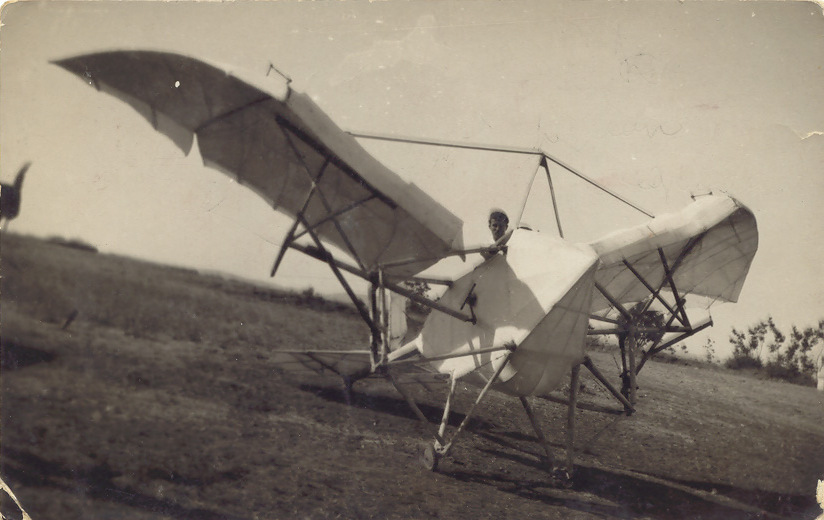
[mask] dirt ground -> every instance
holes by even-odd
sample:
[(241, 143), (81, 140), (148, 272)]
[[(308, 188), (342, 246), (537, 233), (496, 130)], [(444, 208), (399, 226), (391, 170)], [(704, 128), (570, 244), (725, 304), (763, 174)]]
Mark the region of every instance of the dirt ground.
[[(642, 375), (639, 412), (630, 417), (578, 411), (576, 475), (572, 489), (554, 489), (538, 457), (541, 452), (522, 409), (514, 399), (492, 393), (437, 474), (426, 471), (417, 461), (440, 415), (445, 388), (413, 390), (432, 424), (420, 423), (390, 385), (381, 379), (357, 382), (349, 404), (337, 378), (292, 376), (267, 363), (267, 351), (252, 352), (227, 346), (207, 348), (187, 341), (150, 341), (128, 337), (121, 331), (78, 322), (66, 330), (9, 311), (3, 315), (2, 439), (3, 475), (33, 519), (110, 518), (151, 519), (354, 518), (753, 518), (765, 517), (814, 518), (818, 512), (814, 498), (817, 478), (824, 478), (824, 402), (815, 389), (753, 379), (721, 371), (659, 363), (649, 363)], [(542, 400), (535, 405), (557, 454), (563, 454), (565, 409)], [(453, 421), (455, 426), (478, 390), (460, 392)], [(594, 380), (586, 379), (583, 400), (608, 402)], [(595, 362), (607, 371), (614, 362), (608, 353), (593, 353)], [(9, 500), (4, 500), (4, 515), (20, 517)]]
[[(425, 470), (418, 460), (440, 421), (447, 386), (409, 387), (430, 423), (421, 423), (391, 385), (383, 379), (363, 379), (347, 396), (338, 377), (285, 373), (272, 354), (278, 348), (359, 348), (367, 333), (353, 311), (306, 293), (290, 296), (243, 283), (97, 253), (87, 248), (4, 234), (2, 249), (2, 427), (0, 473), (34, 520), (101, 519), (358, 519), (641, 518), (672, 519), (815, 518), (821, 511), (815, 500), (816, 481), (824, 476), (824, 394), (812, 388), (759, 379), (719, 368), (652, 362), (641, 372), (638, 411), (630, 417), (581, 410), (577, 413), (574, 481), (570, 490), (553, 487), (529, 422), (517, 399), (490, 392), (436, 474)], [(532, 404), (557, 457), (564, 456), (566, 407), (537, 399)], [(584, 376), (580, 400), (613, 407), (617, 405), (591, 376)], [(479, 389), (459, 386), (450, 431), (460, 423)], [(594, 363), (617, 383), (618, 365), (610, 352), (592, 352)], [(4, 517), (21, 518), (20, 510), (0, 491)]]

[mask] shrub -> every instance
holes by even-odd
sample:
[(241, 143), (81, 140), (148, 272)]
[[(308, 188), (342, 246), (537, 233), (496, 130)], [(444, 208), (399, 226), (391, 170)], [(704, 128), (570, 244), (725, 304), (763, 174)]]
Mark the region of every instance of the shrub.
[(797, 384), (812, 384), (814, 379), (814, 364), (810, 357), (813, 349), (820, 341), (824, 341), (824, 320), (820, 320), (817, 326), (800, 329), (793, 325), (790, 335), (783, 334), (776, 326), (772, 317), (757, 323), (743, 332), (733, 329), (730, 341), (734, 348), (732, 355), (725, 363), (725, 367), (734, 369), (751, 368), (762, 369), (767, 377), (785, 380)]
[(789, 366), (779, 361), (771, 360), (766, 363), (764, 368), (767, 375), (771, 378), (785, 380), (789, 382), (801, 385), (811, 386), (815, 384), (815, 381), (811, 374), (804, 373), (796, 366)]
[(744, 354), (734, 354), (724, 362), (724, 367), (735, 370), (748, 369), (759, 369), (763, 368), (763, 362), (758, 358)]

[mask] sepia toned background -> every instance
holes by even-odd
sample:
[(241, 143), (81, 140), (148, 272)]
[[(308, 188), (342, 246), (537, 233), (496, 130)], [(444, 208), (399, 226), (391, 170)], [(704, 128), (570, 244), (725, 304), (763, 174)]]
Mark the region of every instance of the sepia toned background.
[[(653, 214), (680, 210), (695, 194), (727, 192), (754, 210), (760, 227), (760, 248), (738, 304), (713, 307), (714, 328), (692, 340), (695, 346), (712, 337), (723, 355), (731, 326), (742, 328), (771, 314), (781, 327), (811, 325), (823, 316), (824, 282), (819, 266), (824, 247), (824, 94), (824, 23), (821, 6), (811, 2), (625, 2), (453, 1), (403, 2), (17, 2), (4, 5), (0, 43), (0, 178), (8, 183), (23, 164), (32, 161), (25, 183), (21, 214), (8, 228), (17, 233), (81, 240), (105, 251), (264, 281), (290, 222), (220, 173), (203, 168), (196, 152), (186, 157), (122, 103), (97, 93), (49, 61), (85, 53), (113, 49), (154, 49), (185, 54), (265, 79), (276, 89), (284, 84), (272, 67), (293, 79), (292, 88), (308, 93), (344, 130), (474, 143), (542, 149)], [(422, 187), (466, 222), (467, 244), (487, 242), (486, 214), (497, 205), (546, 233), (557, 232), (544, 175), (532, 182), (537, 160), (513, 155), (364, 140), (363, 145), (398, 174)], [(557, 167), (553, 174), (565, 237), (585, 242), (648, 218)], [(341, 292), (322, 264), (309, 264), (289, 254), (274, 283), (329, 294)]]

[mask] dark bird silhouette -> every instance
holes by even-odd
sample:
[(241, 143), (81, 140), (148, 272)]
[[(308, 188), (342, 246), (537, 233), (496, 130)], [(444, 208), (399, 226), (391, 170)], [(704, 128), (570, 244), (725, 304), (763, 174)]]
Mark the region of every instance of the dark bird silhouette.
[(25, 175), (31, 164), (30, 162), (24, 165), (19, 171), (16, 176), (13, 184), (0, 184), (0, 220), (5, 219), (4, 228), (8, 225), (9, 221), (18, 216), (20, 209), (22, 186)]

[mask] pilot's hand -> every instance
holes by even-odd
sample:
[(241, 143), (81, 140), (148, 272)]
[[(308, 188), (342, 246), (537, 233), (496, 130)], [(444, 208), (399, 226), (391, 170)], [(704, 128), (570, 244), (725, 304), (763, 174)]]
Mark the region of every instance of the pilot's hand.
[(481, 256), (485, 259), (489, 259), (493, 257), (498, 253), (499, 249), (497, 246), (492, 246), (484, 250), (480, 251)]

